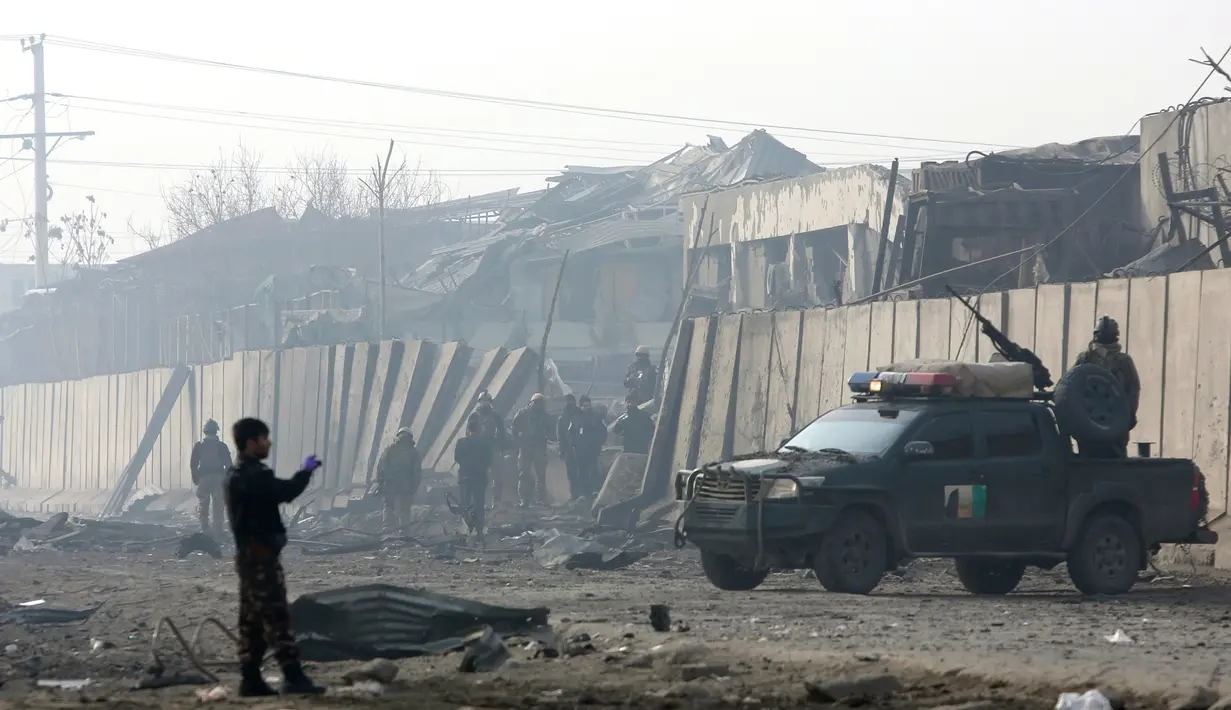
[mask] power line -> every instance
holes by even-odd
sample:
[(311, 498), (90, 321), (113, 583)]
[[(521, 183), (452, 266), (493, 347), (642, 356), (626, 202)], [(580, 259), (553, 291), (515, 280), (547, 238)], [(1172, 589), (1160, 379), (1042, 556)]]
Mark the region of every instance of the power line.
[(997, 148), (1016, 148), (1020, 146), (982, 141), (941, 139), (861, 132), (709, 118), (618, 109), (442, 90), (263, 67), (157, 52), (59, 36), (49, 36), (48, 41), (75, 49), (263, 74), (319, 81), (470, 101), (568, 113), (647, 122), (680, 125), (697, 124), (720, 125), (748, 129), (759, 128), (796, 131), (809, 133), (956, 145), (978, 145)]
[[(518, 138), (532, 138), (589, 143), (611, 143), (621, 145), (637, 145), (675, 150), (681, 146), (677, 143), (668, 143), (545, 135), (461, 129), (431, 126), (411, 126), (395, 124), (384, 124), (338, 119), (330, 119), (223, 109), (195, 106), (190, 106), (57, 93), (50, 95), (62, 98), (147, 108), (295, 123), (339, 127), (370, 129), (387, 133), (391, 131), (407, 133), (422, 132), (445, 132), (448, 138), (454, 133), (464, 135), (471, 134)], [(778, 137), (783, 138), (907, 150), (926, 150), (924, 146), (914, 146), (778, 133)], [(87, 110), (103, 110), (93, 107), (77, 107)], [(824, 155), (841, 155), (826, 151)]]

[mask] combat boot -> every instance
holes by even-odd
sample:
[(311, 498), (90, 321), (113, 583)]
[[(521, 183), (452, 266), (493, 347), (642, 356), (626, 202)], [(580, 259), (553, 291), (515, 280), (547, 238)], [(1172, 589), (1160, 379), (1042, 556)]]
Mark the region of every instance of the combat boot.
[(317, 685), (307, 676), (298, 662), (288, 663), (283, 668), (284, 681), (282, 690), (284, 694), (315, 695), (323, 694), (327, 689), (323, 686)]
[(245, 666), (242, 670), (241, 682), (239, 688), (239, 697), (263, 697), (276, 696), (278, 693), (267, 684), (261, 674), (260, 665), (254, 667), (250, 666)]

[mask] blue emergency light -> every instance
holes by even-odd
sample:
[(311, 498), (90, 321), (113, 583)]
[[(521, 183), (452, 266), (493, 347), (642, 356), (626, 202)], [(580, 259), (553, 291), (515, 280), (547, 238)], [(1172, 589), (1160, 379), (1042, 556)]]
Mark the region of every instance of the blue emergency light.
[(862, 372), (853, 372), (848, 381), (848, 387), (852, 393), (861, 394), (870, 393), (871, 382), (877, 379), (880, 373), (873, 371), (864, 371)]
[(886, 397), (897, 396), (909, 396), (922, 397), (950, 394), (958, 384), (956, 376), (948, 373), (919, 373), (873, 372), (854, 372), (848, 380), (848, 386), (853, 393)]

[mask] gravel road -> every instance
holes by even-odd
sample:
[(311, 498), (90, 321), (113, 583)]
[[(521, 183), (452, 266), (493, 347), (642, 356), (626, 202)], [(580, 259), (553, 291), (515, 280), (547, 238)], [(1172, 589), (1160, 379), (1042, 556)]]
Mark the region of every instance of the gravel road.
[[(597, 653), (563, 660), (532, 660), (528, 652), (514, 648), (513, 660), (496, 674), (459, 675), (455, 657), (401, 660), (399, 680), (366, 705), (434, 707), (575, 707), (579, 705), (659, 707), (799, 707), (807, 696), (806, 683), (888, 671), (902, 681), (905, 690), (871, 705), (888, 708), (931, 707), (994, 699), (996, 707), (1053, 707), (1059, 691), (1100, 687), (1128, 695), (1131, 707), (1161, 707), (1203, 685), (1219, 691), (1222, 659), (1231, 659), (1231, 587), (1222, 579), (1177, 569), (1174, 578), (1142, 583), (1131, 595), (1115, 599), (1083, 599), (1069, 586), (1062, 570), (1031, 573), (1018, 592), (1004, 598), (975, 598), (963, 592), (944, 561), (919, 561), (866, 597), (833, 595), (796, 573), (774, 574), (761, 589), (750, 593), (722, 593), (708, 586), (691, 551), (657, 553), (629, 568), (612, 572), (542, 570), (530, 558), (491, 553), (468, 562), (436, 560), (420, 549), (406, 549), (313, 558), (288, 550), (286, 565), (292, 595), (373, 580), (429, 588), (494, 603), (549, 606), (556, 626), (593, 635)], [(0, 597), (10, 604), (42, 598), (58, 606), (105, 605), (88, 621), (56, 627), (0, 625), (0, 705), (18, 708), (71, 707), (87, 700), (96, 708), (186, 707), (197, 703), (194, 687), (135, 692), (127, 689), (147, 665), (151, 627), (161, 615), (189, 625), (213, 615), (232, 625), (238, 599), (230, 563), (197, 556), (180, 561), (162, 551), (146, 554), (44, 552), (0, 558)], [(647, 610), (651, 603), (665, 603), (688, 630), (657, 634), (649, 628)], [(353, 707), (356, 701), (328, 698), (257, 703), (259, 707)], [(80, 692), (32, 688), (35, 679), (92, 679)], [(712, 663), (722, 676), (683, 682), (684, 664)], [(311, 669), (318, 678), (335, 683), (348, 664), (329, 664)], [(215, 639), (208, 645), (218, 658), (232, 651)], [(1132, 642), (1107, 641), (1118, 629)], [(107, 646), (92, 652), (94, 639)]]

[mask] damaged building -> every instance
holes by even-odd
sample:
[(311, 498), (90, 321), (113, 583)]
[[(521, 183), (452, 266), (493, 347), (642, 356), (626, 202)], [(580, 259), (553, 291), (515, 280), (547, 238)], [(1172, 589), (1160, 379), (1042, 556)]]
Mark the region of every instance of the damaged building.
[(463, 339), (477, 348), (538, 346), (551, 319), (548, 356), (555, 361), (563, 379), (597, 395), (621, 395), (623, 371), (634, 348), (644, 343), (657, 352), (666, 340), (679, 305), (684, 283), (681, 246), (687, 228), (681, 204), (685, 194), (821, 172), (820, 167), (760, 129), (730, 147), (717, 137), (702, 145), (683, 148), (647, 166), (604, 168), (571, 167), (549, 181), (552, 185), (527, 206), (507, 211), (487, 235), (438, 249), (403, 284), (439, 299), (415, 319), (422, 336), (446, 340)]

